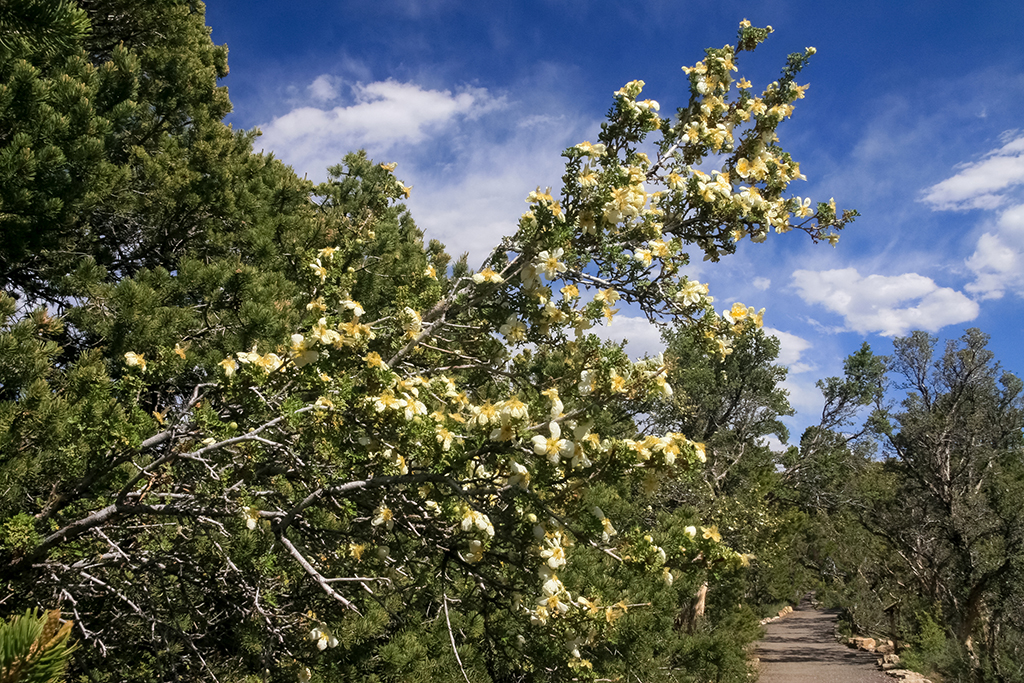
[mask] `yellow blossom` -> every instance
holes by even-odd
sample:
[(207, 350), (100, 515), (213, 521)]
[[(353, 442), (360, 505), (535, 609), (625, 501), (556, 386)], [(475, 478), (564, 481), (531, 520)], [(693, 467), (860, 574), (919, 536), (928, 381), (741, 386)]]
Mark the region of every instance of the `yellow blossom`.
[(124, 356), (126, 364), (131, 367), (139, 367), (140, 370), (144, 371), (146, 370), (147, 362), (144, 357), (144, 354), (137, 354), (133, 352), (126, 352)]
[(503, 282), (503, 279), (500, 274), (488, 267), (481, 271), (474, 274), (472, 278), (476, 284), (480, 284), (485, 282), (497, 284)]
[(599, 181), (596, 173), (589, 169), (584, 169), (584, 172), (578, 177), (578, 181), (582, 187), (592, 187), (597, 185)]
[(606, 621), (609, 623), (613, 623), (628, 611), (628, 607), (624, 601), (621, 601), (606, 608), (605, 613)]
[(375, 510), (375, 515), (371, 523), (375, 527), (383, 525), (390, 531), (394, 526), (393, 513), (390, 509), (382, 505)]
[(537, 256), (533, 264), (539, 274), (543, 274), (546, 279), (550, 280), (554, 280), (562, 273), (566, 272), (567, 268), (564, 264), (559, 261), (564, 252), (562, 248), (557, 248), (550, 251), (541, 251)]
[(611, 374), (611, 390), (617, 393), (625, 393), (627, 390), (627, 383), (625, 378), (619, 375), (613, 370)]
[(606, 145), (599, 143), (593, 144), (586, 140), (585, 142), (577, 144), (575, 147), (580, 150), (586, 155), (594, 157), (602, 157), (606, 152)]
[(513, 314), (506, 321), (499, 329), (499, 333), (511, 342), (520, 342), (526, 340), (527, 326)]
[(500, 418), (498, 407), (488, 401), (479, 406), (473, 406), (471, 409), (474, 414), (474, 420), (478, 425), (483, 426), (491, 422), (495, 423), (499, 422)]
[(234, 359), (230, 358), (226, 358), (218, 364), (223, 368), (224, 372), (227, 377), (231, 377), (236, 371), (238, 367), (238, 363)]
[(441, 445), (442, 451), (449, 451), (455, 435), (446, 428), (442, 426), (438, 426), (436, 429), (436, 439)]

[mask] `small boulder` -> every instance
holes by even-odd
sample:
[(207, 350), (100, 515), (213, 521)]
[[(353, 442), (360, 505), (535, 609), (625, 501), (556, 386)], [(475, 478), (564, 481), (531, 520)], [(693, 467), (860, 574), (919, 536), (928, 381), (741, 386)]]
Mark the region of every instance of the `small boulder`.
[(868, 652), (874, 652), (876, 644), (875, 639), (871, 638), (861, 638), (859, 643), (857, 644), (857, 648)]
[(878, 659), (878, 665), (884, 670), (898, 669), (900, 666), (900, 659), (898, 655), (889, 653), (884, 655)]
[(893, 669), (885, 672), (886, 674), (899, 680), (911, 683), (927, 683), (927, 679), (924, 678), (924, 676), (917, 672), (905, 669)]

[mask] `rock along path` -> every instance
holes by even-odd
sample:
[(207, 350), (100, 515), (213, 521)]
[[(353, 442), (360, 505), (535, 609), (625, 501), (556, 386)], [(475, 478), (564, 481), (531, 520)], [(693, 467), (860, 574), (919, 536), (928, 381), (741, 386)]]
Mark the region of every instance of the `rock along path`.
[(759, 683), (893, 683), (893, 679), (882, 673), (876, 666), (877, 655), (851, 649), (837, 642), (834, 635), (836, 612), (816, 610), (805, 602), (790, 614), (766, 626), (766, 636), (759, 642), (755, 655), (759, 660)]

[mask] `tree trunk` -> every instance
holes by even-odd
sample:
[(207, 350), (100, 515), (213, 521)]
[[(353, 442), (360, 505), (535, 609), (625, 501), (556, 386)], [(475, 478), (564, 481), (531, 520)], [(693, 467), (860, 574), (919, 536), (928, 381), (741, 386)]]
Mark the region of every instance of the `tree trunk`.
[(699, 621), (704, 617), (708, 585), (705, 581), (698, 590), (696, 594), (687, 607), (678, 612), (674, 625), (677, 630), (681, 630), (688, 634), (693, 633)]

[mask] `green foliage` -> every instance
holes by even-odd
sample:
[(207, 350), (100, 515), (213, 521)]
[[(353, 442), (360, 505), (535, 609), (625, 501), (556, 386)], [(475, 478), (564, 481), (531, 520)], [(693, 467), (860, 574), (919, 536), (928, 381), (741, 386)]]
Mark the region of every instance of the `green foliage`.
[(68, 643), (73, 622), (61, 620), (60, 611), (56, 610), (40, 615), (34, 610), (29, 610), (22, 616), (15, 616), (0, 624), (0, 683), (56, 683), (61, 680), (71, 654), (77, 647)]
[(919, 612), (916, 616), (916, 626), (909, 647), (901, 653), (901, 658), (906, 667), (924, 674), (929, 675), (944, 671), (949, 671), (956, 658), (950, 652), (956, 648), (955, 639), (950, 638), (948, 634), (929, 612)]
[(69, 50), (89, 32), (90, 24), (86, 13), (67, 0), (9, 0), (0, 7), (0, 57), (7, 58), (14, 54), (31, 54), (44, 57)]

